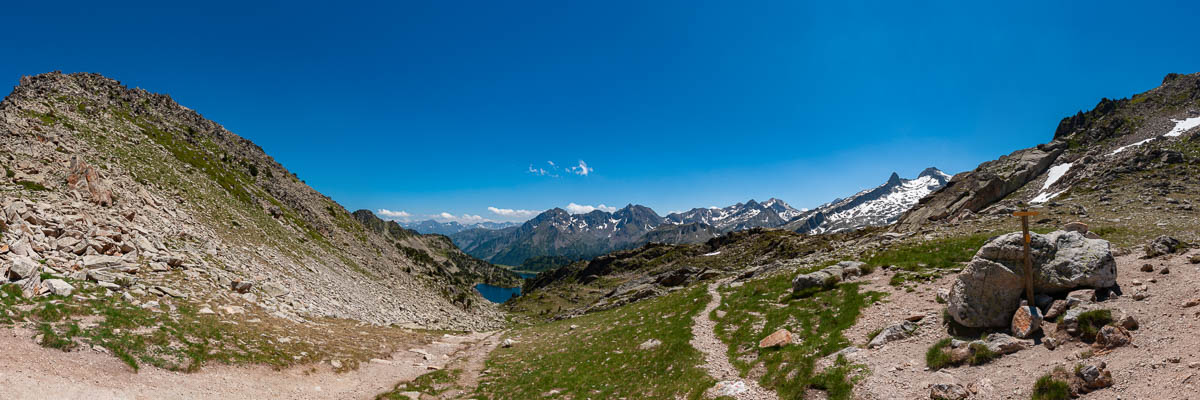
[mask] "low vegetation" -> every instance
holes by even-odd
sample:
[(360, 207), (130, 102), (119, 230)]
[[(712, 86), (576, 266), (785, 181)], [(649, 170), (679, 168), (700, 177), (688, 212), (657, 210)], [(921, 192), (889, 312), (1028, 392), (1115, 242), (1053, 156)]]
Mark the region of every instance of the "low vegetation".
[(1081, 340), (1087, 343), (1093, 342), (1101, 328), (1113, 322), (1114, 321), (1111, 311), (1106, 309), (1094, 310), (1081, 313), (1077, 318), (1078, 324), (1078, 329)]
[[(791, 293), (791, 275), (782, 274), (776, 276), (746, 283), (739, 287), (724, 289), (722, 304), (714, 311), (713, 319), (717, 321), (716, 334), (727, 346), (730, 360), (743, 376), (751, 376), (751, 370), (764, 370), (761, 377), (753, 376), (765, 387), (773, 389), (783, 398), (799, 398), (810, 387), (826, 390), (832, 399), (847, 398), (856, 373), (861, 367), (842, 362), (824, 371), (816, 371), (816, 360), (853, 345), (842, 333), (853, 325), (864, 308), (883, 297), (883, 293), (859, 291), (859, 284), (843, 284), (805, 296), (796, 296)], [(757, 346), (759, 340), (781, 328), (790, 330), (794, 336), (792, 343), (781, 347), (761, 349)]]
[(446, 370), (439, 370), (425, 374), (410, 382), (401, 382), (391, 391), (376, 396), (376, 400), (407, 400), (411, 399), (404, 392), (416, 392), (432, 396), (437, 396), (455, 387), (454, 384), (462, 373), (461, 369), (450, 369)]
[(981, 246), (996, 235), (988, 234), (975, 234), (914, 243), (901, 243), (867, 256), (864, 261), (871, 268), (888, 266), (899, 271), (893, 276), (890, 282), (893, 286), (899, 286), (911, 281), (931, 281), (946, 273), (960, 271), (963, 263), (970, 260)]
[(174, 371), (193, 372), (212, 362), (228, 364), (259, 364), (282, 368), (334, 359), (340, 360), (342, 371), (356, 368), (361, 361), (390, 354), (402, 343), (425, 340), (424, 335), (387, 327), (366, 327), (347, 321), (328, 319), (320, 321), (319, 328), (274, 318), (249, 309), (238, 321), (201, 311), (201, 305), (177, 299), (159, 298), (160, 303), (133, 304), (115, 296), (106, 296), (104, 289), (82, 282), (68, 281), (78, 289), (71, 297), (57, 296), (23, 297), (20, 287), (10, 284), (0, 286), (0, 326), (23, 325), (33, 329), (36, 341), (44, 347), (67, 351), (90, 346), (104, 348), (136, 371), (146, 364)]
[[(1066, 400), (1071, 398), (1070, 393), (1070, 387), (1068, 383), (1054, 378), (1050, 373), (1039, 378), (1035, 383), (1031, 397), (1032, 400)], [(1059, 369), (1063, 369), (1060, 365)]]
[(926, 366), (931, 370), (935, 370), (967, 364), (973, 366), (985, 364), (1000, 357), (1001, 355), (989, 349), (986, 344), (977, 342), (970, 343), (966, 345), (965, 354), (960, 354), (956, 356), (952, 352), (951, 346), (953, 338), (945, 338), (932, 345), (927, 351), (925, 357)]
[[(556, 321), (515, 330), (510, 337), (515, 343), (509, 348), (499, 348), (492, 353), (486, 364), (489, 373), (482, 378), (476, 398), (501, 399), (521, 399), (539, 398), (553, 390), (562, 398), (676, 398), (699, 399), (705, 390), (716, 383), (699, 366), (703, 361), (703, 355), (690, 345), (692, 318), (703, 309), (708, 297), (703, 287), (698, 286), (665, 296), (606, 311), (588, 314), (574, 319)], [(655, 346), (640, 346), (653, 339), (662, 343)]]

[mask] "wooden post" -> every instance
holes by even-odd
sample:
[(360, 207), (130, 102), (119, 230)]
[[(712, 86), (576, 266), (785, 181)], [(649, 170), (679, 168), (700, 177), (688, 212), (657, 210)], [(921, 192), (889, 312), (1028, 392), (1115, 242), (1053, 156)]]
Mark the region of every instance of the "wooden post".
[(1026, 291), (1027, 305), (1032, 308), (1035, 307), (1034, 297), (1033, 282), (1034, 278), (1032, 268), (1031, 243), (1031, 236), (1029, 230), (1028, 218), (1040, 214), (1035, 211), (1019, 211), (1012, 214), (1021, 218), (1024, 247), (1024, 278)]

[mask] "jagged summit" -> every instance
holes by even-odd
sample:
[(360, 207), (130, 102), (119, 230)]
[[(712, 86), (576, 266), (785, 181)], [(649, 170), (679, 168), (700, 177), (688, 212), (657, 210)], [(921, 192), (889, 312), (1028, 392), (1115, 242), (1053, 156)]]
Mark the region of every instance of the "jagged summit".
[(916, 204), (923, 197), (943, 187), (950, 180), (949, 175), (933, 167), (924, 169), (915, 179), (903, 179), (894, 171), (885, 183), (875, 188), (863, 191), (850, 197), (833, 201), (808, 212), (788, 223), (785, 227), (803, 233), (822, 233), (856, 229), (869, 226), (881, 226), (893, 223), (907, 210)]

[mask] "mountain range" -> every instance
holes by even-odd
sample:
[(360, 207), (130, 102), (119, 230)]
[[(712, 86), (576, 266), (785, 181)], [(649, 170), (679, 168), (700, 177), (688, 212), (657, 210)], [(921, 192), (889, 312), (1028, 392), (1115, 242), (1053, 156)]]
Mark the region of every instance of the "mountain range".
[(902, 179), (895, 172), (883, 185), (822, 205), (814, 210), (796, 209), (780, 199), (773, 198), (761, 203), (753, 199), (722, 208), (696, 208), (662, 217), (648, 207), (631, 204), (613, 213), (598, 210), (583, 214), (571, 214), (560, 208), (551, 209), (520, 225), (499, 229), (477, 228), (462, 230), (449, 235), (456, 245), (468, 254), (497, 264), (518, 265), (533, 257), (561, 257), (567, 259), (587, 259), (614, 251), (628, 249), (647, 243), (699, 243), (726, 233), (756, 228), (782, 228), (802, 233), (828, 233), (890, 224), (922, 198), (944, 186), (951, 176), (935, 168), (928, 168), (914, 179)]
[(521, 223), (513, 222), (497, 222), (487, 221), (470, 224), (463, 224), (456, 221), (441, 222), (434, 220), (427, 220), (415, 222), (397, 222), (401, 226), (413, 230), (422, 234), (436, 234), (448, 236), (465, 230), (476, 229), (486, 229), (490, 230), (501, 229), (519, 225)]

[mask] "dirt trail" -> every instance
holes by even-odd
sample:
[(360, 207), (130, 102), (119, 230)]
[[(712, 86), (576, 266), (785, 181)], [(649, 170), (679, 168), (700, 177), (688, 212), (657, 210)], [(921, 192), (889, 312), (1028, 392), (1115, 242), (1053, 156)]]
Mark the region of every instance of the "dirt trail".
[(710, 395), (720, 391), (723, 386), (728, 385), (744, 386), (745, 390), (738, 393), (724, 393), (740, 400), (769, 400), (779, 398), (774, 392), (759, 385), (756, 381), (748, 379), (742, 379), (737, 370), (730, 362), (727, 355), (727, 346), (715, 336), (715, 322), (709, 316), (721, 303), (721, 296), (717, 289), (719, 282), (708, 285), (707, 290), (711, 297), (704, 310), (694, 317), (692, 329), (693, 337), (690, 344), (704, 354), (705, 362), (702, 366), (712, 378), (719, 380), (718, 384), (709, 390)]
[(89, 350), (68, 353), (41, 347), (29, 339), (34, 333), (26, 328), (0, 329), (0, 387), (4, 388), (2, 398), (9, 399), (181, 399), (219, 398), (224, 399), (370, 399), (378, 394), (392, 389), (397, 382), (411, 380), (430, 371), (430, 367), (442, 368), (454, 360), (454, 355), (465, 352), (472, 357), (478, 352), (475, 347), (498, 335), (491, 333), (473, 333), (456, 336), (444, 336), (419, 349), (429, 354), (428, 359), (422, 354), (408, 350), (395, 353), (390, 359), (363, 363), (358, 370), (340, 374), (333, 372), (329, 365), (305, 366), (279, 371), (263, 366), (240, 366), (210, 365), (195, 373), (185, 374), (144, 366), (138, 374), (113, 356)]
[(436, 397), (443, 399), (457, 399), (466, 398), (478, 385), (484, 369), (487, 356), (500, 345), (503, 332), (496, 331), (481, 339), (472, 345), (463, 349), (450, 358), (454, 361), (448, 365), (446, 369), (457, 369), (461, 371), (457, 380), (453, 384), (453, 389), (447, 391)]

